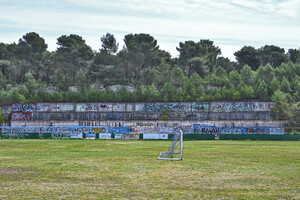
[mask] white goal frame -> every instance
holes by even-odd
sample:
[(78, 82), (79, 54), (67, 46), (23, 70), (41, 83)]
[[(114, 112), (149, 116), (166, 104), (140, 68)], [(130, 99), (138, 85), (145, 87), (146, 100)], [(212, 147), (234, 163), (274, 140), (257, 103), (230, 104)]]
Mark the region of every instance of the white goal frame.
[[(169, 150), (168, 152), (161, 152), (157, 159), (158, 160), (182, 160), (183, 158), (183, 132), (181, 128), (177, 128), (179, 129), (179, 133), (174, 133)], [(174, 154), (180, 154), (180, 156), (178, 157), (173, 157)]]

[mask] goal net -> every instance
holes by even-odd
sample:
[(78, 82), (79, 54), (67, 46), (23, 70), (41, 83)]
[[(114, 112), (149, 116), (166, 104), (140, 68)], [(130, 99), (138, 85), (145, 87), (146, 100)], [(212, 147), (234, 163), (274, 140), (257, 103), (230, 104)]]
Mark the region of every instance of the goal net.
[(177, 128), (174, 133), (169, 150), (168, 152), (161, 152), (159, 156), (158, 155), (158, 160), (182, 160), (183, 156), (183, 132), (181, 128)]

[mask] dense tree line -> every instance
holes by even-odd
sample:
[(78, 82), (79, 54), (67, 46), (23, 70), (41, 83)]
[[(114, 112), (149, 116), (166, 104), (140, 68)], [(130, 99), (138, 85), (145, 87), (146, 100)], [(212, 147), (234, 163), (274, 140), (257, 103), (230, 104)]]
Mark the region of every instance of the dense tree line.
[[(102, 43), (98, 51), (93, 51), (81, 36), (72, 34), (60, 36), (57, 40), (58, 48), (52, 52), (48, 51), (46, 42), (40, 35), (34, 32), (26, 33), (17, 43), (8, 44), (0, 43), (0, 104), (4, 105), (19, 102), (86, 102), (109, 101), (190, 101), (229, 100), (248, 100), (255, 99), (265, 101), (274, 101), (278, 103), (276, 110), (277, 117), (283, 119), (296, 114), (291, 110), (299, 110), (300, 92), (300, 49), (289, 49), (286, 54), (285, 49), (272, 45), (266, 45), (257, 49), (248, 45), (234, 53), (237, 62), (231, 61), (227, 58), (221, 56), (221, 49), (210, 40), (188, 41), (180, 42), (176, 49), (179, 53), (179, 58), (172, 58), (169, 52), (160, 49), (156, 39), (148, 34), (129, 34), (124, 36), (124, 45), (121, 49), (113, 34), (108, 33), (99, 38)], [(124, 88), (116, 92), (111, 91), (107, 86), (116, 85), (133, 85), (136, 89), (132, 93)], [(54, 86), (58, 89), (51, 94), (45, 90), (45, 86)], [(74, 92), (69, 90), (70, 86), (76, 86), (80, 91)], [(100, 85), (104, 86), (105, 90), (99, 90)], [(288, 113), (281, 112), (280, 109), (287, 111)]]

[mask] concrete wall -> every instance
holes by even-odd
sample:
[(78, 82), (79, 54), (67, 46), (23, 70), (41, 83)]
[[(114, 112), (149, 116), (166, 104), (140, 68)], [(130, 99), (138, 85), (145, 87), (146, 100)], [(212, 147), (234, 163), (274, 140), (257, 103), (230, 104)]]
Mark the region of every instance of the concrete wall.
[(92, 121), (94, 122), (88, 121), (12, 121), (10, 126), (63, 126), (67, 125), (78, 126), (109, 126), (113, 127), (126, 126), (189, 126), (195, 124), (199, 124), (218, 126), (228, 126), (249, 127), (255, 126), (258, 127), (266, 127), (264, 126), (273, 127), (283, 127), (284, 121), (272, 121), (254, 120), (250, 120), (220, 121), (216, 121), (212, 120), (206, 121), (164, 121), (160, 120), (156, 121), (138, 120), (134, 120), (130, 121)]
[[(140, 103), (61, 103), (40, 103), (18, 104), (13, 104), (10, 109), (6, 107), (5, 113), (11, 112), (12, 117), (11, 126), (52, 126), (56, 125), (61, 126), (67, 125), (82, 126), (109, 126), (113, 127), (128, 126), (137, 126), (140, 124), (147, 124), (153, 126), (170, 126), (200, 124), (198, 123), (219, 126), (236, 126), (243, 127), (252, 126), (261, 127), (265, 126), (282, 127), (284, 122), (280, 121), (274, 121), (271, 110), (275, 103), (269, 102), (258, 102), (254, 101), (234, 102), (225, 101), (221, 102), (156, 102), (152, 103), (148, 102)], [(168, 108), (170, 111), (169, 116), (171, 121), (161, 121), (162, 112)]]

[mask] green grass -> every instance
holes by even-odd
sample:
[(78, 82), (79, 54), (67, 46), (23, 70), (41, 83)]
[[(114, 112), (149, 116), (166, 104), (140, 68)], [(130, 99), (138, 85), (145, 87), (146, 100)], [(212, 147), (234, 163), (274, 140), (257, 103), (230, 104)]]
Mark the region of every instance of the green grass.
[(2, 139), (0, 143), (0, 199), (296, 199), (300, 199), (300, 143), (296, 141), (184, 141), (184, 154), (183, 161), (161, 161), (156, 160), (159, 153), (168, 149), (170, 141), (132, 141), (110, 140), (30, 140)]

